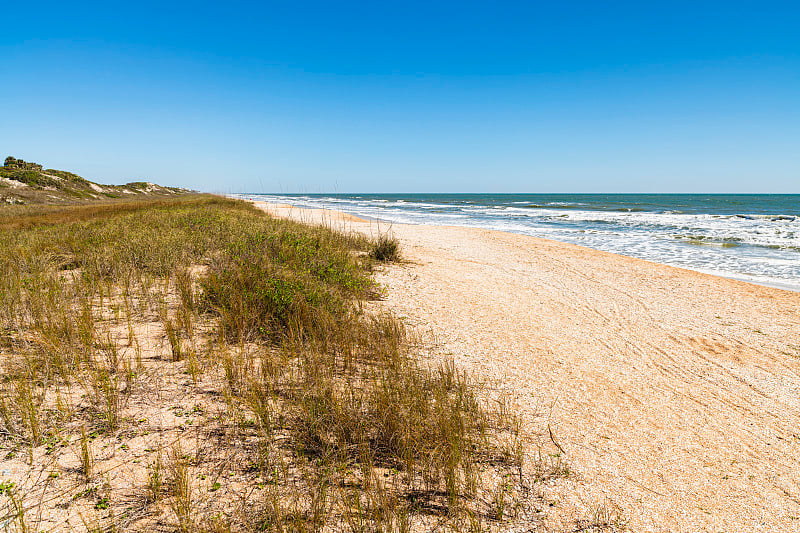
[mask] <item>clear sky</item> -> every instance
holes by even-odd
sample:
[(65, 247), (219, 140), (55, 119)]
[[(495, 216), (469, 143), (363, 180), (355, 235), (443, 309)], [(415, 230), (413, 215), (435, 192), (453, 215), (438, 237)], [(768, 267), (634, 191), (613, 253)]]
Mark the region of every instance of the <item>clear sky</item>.
[(5, 2), (0, 15), (0, 66), (0, 153), (76, 172), (95, 181), (117, 183), (140, 179), (216, 192), (749, 192), (800, 193), (800, 2), (449, 2), (243, 2), (221, 2)]

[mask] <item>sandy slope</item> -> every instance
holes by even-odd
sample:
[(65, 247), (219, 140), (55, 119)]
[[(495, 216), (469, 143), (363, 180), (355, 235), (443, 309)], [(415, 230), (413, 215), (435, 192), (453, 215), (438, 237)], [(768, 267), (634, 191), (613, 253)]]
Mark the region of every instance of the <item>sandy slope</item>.
[[(548, 420), (575, 474), (548, 491), (556, 501), (548, 526), (562, 531), (596, 507), (619, 508), (635, 531), (800, 531), (800, 294), (759, 286), (542, 239), (467, 228), (383, 224), (381, 231), (390, 230), (402, 243), (406, 264), (389, 267), (378, 276), (387, 289), (386, 305), (437, 339), (441, 353), (453, 355), (457, 363), (511, 392), (531, 438), (530, 452), (545, 441)], [(284, 207), (270, 209), (280, 215), (366, 232), (378, 232), (377, 224), (332, 212), (315, 212)]]

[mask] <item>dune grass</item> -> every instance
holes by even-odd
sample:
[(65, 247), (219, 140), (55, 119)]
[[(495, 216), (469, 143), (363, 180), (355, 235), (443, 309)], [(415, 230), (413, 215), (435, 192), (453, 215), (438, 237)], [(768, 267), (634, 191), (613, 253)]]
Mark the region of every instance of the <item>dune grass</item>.
[[(476, 530), (485, 521), (501, 524), (509, 513), (505, 495), (498, 515), (496, 497), (481, 498), (489, 477), (522, 470), (518, 427), (509, 413), (486, 410), (477, 399), (475, 384), (451, 364), (429, 366), (420, 362), (400, 322), (388, 315), (367, 311), (364, 303), (379, 293), (370, 275), (374, 262), (398, 258), (396, 245), (270, 217), (246, 203), (212, 196), (188, 196), (176, 199), (0, 212), (0, 434), (6, 462), (22, 461), (30, 474), (5, 491), (3, 514), (32, 529), (67, 523), (74, 508), (87, 528), (146, 529), (156, 524), (180, 531), (404, 531), (419, 523), (452, 530)], [(143, 416), (145, 409), (167, 411), (180, 422), (157, 428)], [(117, 464), (142, 471), (140, 485), (113, 476)], [(181, 406), (166, 405), (167, 387), (181, 388)], [(47, 483), (33, 473), (50, 468)], [(128, 460), (129, 445), (143, 444)], [(75, 467), (62, 466), (75, 456)]]
[(387, 235), (380, 235), (370, 249), (370, 256), (374, 259), (381, 262), (387, 262), (398, 261), (400, 258), (400, 246), (398, 240)]

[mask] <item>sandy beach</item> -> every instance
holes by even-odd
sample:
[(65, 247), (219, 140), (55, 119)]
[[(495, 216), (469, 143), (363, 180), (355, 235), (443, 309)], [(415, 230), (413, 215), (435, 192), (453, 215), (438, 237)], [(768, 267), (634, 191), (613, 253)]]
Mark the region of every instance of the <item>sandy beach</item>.
[(552, 440), (562, 447), (571, 475), (541, 488), (553, 504), (546, 526), (551, 530), (574, 530), (577, 519), (601, 512), (621, 517), (632, 531), (800, 531), (800, 293), (760, 286), (543, 239), (472, 228), (386, 224), (331, 211), (308, 210), (263, 203), (259, 206), (276, 215), (372, 234), (389, 232), (400, 241), (405, 263), (384, 267), (377, 277), (387, 292), (381, 305), (393, 311), (430, 343), (437, 357), (448, 357), (495, 389), (509, 395), (525, 426), (529, 455), (559, 453)]

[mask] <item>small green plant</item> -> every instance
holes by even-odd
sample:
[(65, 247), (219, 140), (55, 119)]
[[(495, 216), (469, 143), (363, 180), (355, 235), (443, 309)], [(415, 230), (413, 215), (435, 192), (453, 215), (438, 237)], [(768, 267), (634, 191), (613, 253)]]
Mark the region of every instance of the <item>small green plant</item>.
[(0, 482), (0, 494), (3, 494), (9, 498), (11, 505), (12, 512), (11, 516), (16, 520), (19, 530), (23, 533), (28, 533), (30, 530), (25, 518), (25, 508), (23, 500), (18, 494), (14, 482), (3, 481), (5, 482)]
[(100, 510), (105, 510), (109, 508), (110, 506), (110, 501), (109, 497), (105, 496), (104, 495), (95, 505), (95, 509)]
[(550, 453), (544, 453), (540, 447), (533, 459), (534, 481), (541, 482), (558, 478), (564, 478), (569, 477), (570, 473), (569, 465), (560, 452)]
[(14, 482), (10, 481), (3, 481), (1, 482), (0, 483), (0, 495), (10, 495), (16, 484)]

